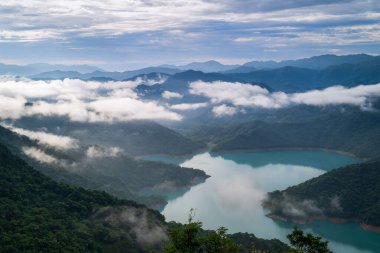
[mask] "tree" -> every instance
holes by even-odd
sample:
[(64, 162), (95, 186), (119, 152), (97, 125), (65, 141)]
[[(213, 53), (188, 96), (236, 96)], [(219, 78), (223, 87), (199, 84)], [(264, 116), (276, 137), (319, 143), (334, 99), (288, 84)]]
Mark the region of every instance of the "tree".
[(293, 249), (288, 253), (333, 253), (332, 251), (328, 249), (328, 241), (324, 241), (321, 237), (315, 236), (309, 233), (304, 235), (303, 231), (297, 228), (294, 228), (292, 233), (287, 236), (287, 237), (290, 242), (290, 243), (294, 249)]
[(169, 229), (169, 233), (170, 243), (166, 247), (164, 252), (167, 253), (237, 253), (239, 248), (227, 235), (227, 228), (222, 227), (215, 231), (206, 231), (202, 230), (202, 223), (198, 221), (194, 221), (194, 209), (191, 209), (189, 216), (188, 223), (174, 228)]

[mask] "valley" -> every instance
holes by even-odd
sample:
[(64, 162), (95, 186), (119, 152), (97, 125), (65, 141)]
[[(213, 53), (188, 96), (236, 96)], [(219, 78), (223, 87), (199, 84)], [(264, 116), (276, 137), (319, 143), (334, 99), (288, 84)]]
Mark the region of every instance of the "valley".
[[(31, 188), (33, 203), (25, 203), (6, 190), (1, 193), (6, 205), (12, 204), (29, 217), (11, 218), (22, 227), (19, 233), (5, 220), (7, 243), (22, 251), (31, 244), (37, 249), (62, 233), (68, 238), (61, 247), (68, 249), (70, 243), (80, 252), (123, 252), (122, 248), (127, 247), (133, 252), (163, 251), (169, 243), (170, 230), (187, 222), (189, 211), (195, 209), (197, 219), (204, 226), (201, 234), (217, 233), (219, 227), (228, 227), (228, 237), (242, 245), (240, 253), (250, 252), (253, 248), (276, 253), (289, 251), (287, 236), (295, 226), (329, 241), (329, 248), (338, 253), (374, 253), (380, 251), (378, 227), (378, 208), (379, 192), (378, 186), (380, 147), (380, 80), (376, 73), (378, 56), (360, 55), (345, 56), (325, 55), (292, 61), (251, 63), (226, 66), (213, 62), (197, 63), (180, 66), (161, 66), (121, 72), (107, 72), (100, 70), (84, 73), (66, 69), (35, 73), (26, 77), (4, 76), (0, 82), (0, 110), (0, 141), (4, 155), (1, 161), (6, 186), (17, 191), (20, 196), (26, 196)], [(40, 199), (36, 193), (51, 191), (29, 182), (26, 188), (22, 187), (22, 177), (12, 177), (12, 168), (22, 169), (21, 174), (34, 175), (30, 180), (51, 182), (56, 190)], [(57, 227), (56, 232), (35, 242), (26, 221), (37, 226)], [(14, 245), (16, 233), (26, 237), (25, 244)], [(58, 225), (65, 221), (54, 215), (54, 211), (67, 216), (71, 223)], [(47, 224), (33, 221), (38, 214), (48, 217)], [(57, 201), (47, 206), (50, 194), (56, 194)], [(143, 236), (136, 232), (141, 230), (148, 235)], [(151, 237), (157, 237), (157, 241), (150, 243)], [(23, 204), (32, 212), (24, 211)], [(9, 212), (4, 217), (11, 217)]]

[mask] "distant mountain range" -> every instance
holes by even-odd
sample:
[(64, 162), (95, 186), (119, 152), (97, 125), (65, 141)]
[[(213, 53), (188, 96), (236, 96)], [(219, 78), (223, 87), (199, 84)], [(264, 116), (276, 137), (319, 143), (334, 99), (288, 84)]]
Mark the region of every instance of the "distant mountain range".
[(201, 62), (195, 62), (184, 65), (176, 66), (178, 65), (161, 65), (161, 67), (172, 68), (182, 70), (191, 70), (207, 72), (221, 72), (231, 70), (240, 67), (239, 65), (225, 65), (216, 61), (212, 60), (211, 61)]
[(57, 70), (64, 71), (72, 72), (73, 71), (81, 73), (87, 73), (97, 71), (104, 71), (98, 67), (87, 65), (70, 65), (56, 64), (38, 63), (26, 65), (14, 65), (4, 64), (0, 63), (0, 75), (7, 75), (28, 76), (35, 75), (44, 72), (49, 72)]
[(156, 73), (174, 74), (182, 71), (181, 70), (169, 68), (157, 67), (149, 67), (137, 70), (120, 72), (116, 72), (96, 71), (88, 73), (83, 74), (77, 71), (66, 71), (58, 70), (40, 73), (40, 74), (33, 75), (29, 76), (34, 79), (45, 80), (59, 79), (70, 78), (75, 78), (87, 80), (120, 80), (118, 81), (130, 79), (136, 76), (145, 74)]
[(0, 64), (0, 74), (9, 74), (26, 76), (38, 80), (46, 80), (72, 78), (105, 82), (115, 80), (119, 81), (128, 80), (134, 80), (139, 77), (148, 80), (152, 76), (165, 76), (166, 81), (160, 82), (163, 86), (157, 87), (150, 85), (142, 88), (151, 94), (160, 95), (164, 89), (175, 92), (187, 89), (189, 82), (201, 80), (207, 82), (219, 81), (248, 83), (257, 84), (273, 91), (298, 92), (329, 87), (335, 85), (342, 85), (350, 87), (362, 84), (374, 84), (380, 82), (380, 56), (374, 56), (362, 54), (344, 56), (324, 55), (296, 60), (290, 60), (277, 62), (273, 61), (254, 61), (241, 65), (224, 65), (216, 61), (196, 62), (181, 66), (165, 65), (121, 72), (113, 72), (103, 71), (95, 67), (84, 65), (68, 66), (62, 65), (34, 64), (22, 66)]

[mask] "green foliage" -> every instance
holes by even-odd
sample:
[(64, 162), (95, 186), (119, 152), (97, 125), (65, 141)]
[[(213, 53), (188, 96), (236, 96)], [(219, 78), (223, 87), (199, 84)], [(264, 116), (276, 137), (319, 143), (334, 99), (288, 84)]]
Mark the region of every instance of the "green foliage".
[(229, 237), (234, 242), (239, 245), (239, 252), (242, 253), (252, 253), (252, 249), (254, 249), (254, 252), (259, 253), (257, 252), (274, 253), (284, 253), (289, 251), (289, 247), (278, 239), (269, 239), (271, 240), (258, 238), (255, 235), (247, 233), (236, 233), (229, 235)]
[(352, 165), (330, 171), (318, 177), (309, 180), (296, 186), (293, 186), (283, 191), (276, 191), (269, 194), (269, 198), (264, 205), (268, 206), (272, 213), (279, 216), (288, 217), (281, 211), (283, 210), (282, 203), (291, 199), (295, 203), (301, 203), (306, 200), (313, 201), (315, 205), (322, 210), (324, 215), (328, 217), (348, 219), (375, 226), (380, 226), (380, 161), (376, 160)]
[(303, 231), (297, 228), (294, 228), (293, 232), (287, 236), (287, 237), (290, 242), (290, 243), (294, 248), (288, 253), (332, 253), (332, 251), (328, 249), (328, 242), (323, 240), (321, 237), (313, 236), (313, 235), (309, 233), (304, 235)]
[(227, 229), (223, 227), (220, 228), (215, 231), (211, 231), (207, 233), (203, 233), (202, 228), (202, 223), (197, 221), (193, 221), (193, 214), (191, 210), (188, 224), (178, 227), (169, 229), (170, 242), (165, 249), (164, 253), (202, 253), (200, 252), (209, 253), (238, 253), (239, 248), (227, 235)]
[(202, 223), (198, 221), (194, 221), (194, 210), (192, 209), (189, 216), (189, 221), (187, 224), (169, 223), (169, 236), (170, 242), (166, 247), (164, 253), (253, 253), (251, 252), (260, 253), (284, 253), (288, 252), (290, 248), (287, 245), (276, 239), (267, 240), (256, 238), (253, 234), (243, 233), (227, 234), (227, 228), (221, 227), (215, 231), (211, 230), (202, 230)]
[[(165, 198), (158, 196), (146, 196), (139, 193), (142, 191), (158, 185), (170, 182), (173, 189), (190, 186), (196, 182), (204, 181), (208, 177), (203, 171), (195, 169), (185, 168), (175, 165), (158, 162), (139, 160), (133, 158), (129, 156), (113, 157), (106, 157), (99, 159), (87, 159), (85, 146), (75, 151), (65, 151), (46, 148), (36, 144), (36, 142), (29, 139), (13, 133), (9, 130), (0, 126), (0, 138), (1, 142), (6, 144), (13, 152), (26, 161), (36, 169), (54, 180), (91, 189), (104, 191), (119, 198), (133, 200), (147, 205), (151, 207), (162, 206), (166, 204)], [(68, 163), (76, 163), (76, 170), (61, 168), (57, 164), (53, 165), (42, 163), (25, 155), (20, 148), (25, 146), (34, 147), (42, 150), (46, 153), (60, 159), (64, 159)], [(138, 125), (130, 131), (136, 131)], [(107, 129), (100, 128), (104, 131)]]
[[(297, 119), (290, 122), (275, 122), (253, 121), (239, 124), (230, 127), (221, 132), (216, 136), (218, 144), (213, 149), (214, 151), (229, 150), (259, 149), (298, 148), (317, 148), (343, 151), (351, 153), (359, 157), (372, 158), (380, 156), (380, 116), (380, 112), (365, 112), (353, 110), (345, 113), (340, 111), (328, 113), (314, 113), (315, 118), (309, 116), (308, 121), (303, 121), (304, 116), (300, 115)], [(292, 114), (293, 111), (291, 109), (282, 111), (283, 116)]]
[[(23, 161), (11, 153), (7, 148), (0, 144), (0, 252), (105, 252), (108, 248), (118, 244), (126, 246), (133, 252), (143, 252), (139, 246), (133, 241), (128, 233), (128, 229), (123, 230), (113, 227), (99, 219), (93, 218), (94, 212), (101, 207), (112, 206), (124, 206), (144, 209), (144, 207), (133, 202), (118, 200), (103, 192), (91, 191), (54, 182), (33, 169)], [(157, 220), (163, 221), (163, 217), (158, 213), (151, 211)]]

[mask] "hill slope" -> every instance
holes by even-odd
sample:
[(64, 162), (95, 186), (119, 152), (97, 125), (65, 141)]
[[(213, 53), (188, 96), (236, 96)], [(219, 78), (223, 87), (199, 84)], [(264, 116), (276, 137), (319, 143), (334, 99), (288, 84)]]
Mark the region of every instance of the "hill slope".
[(226, 130), (222, 135), (217, 138), (221, 141), (214, 147), (214, 151), (229, 150), (260, 149), (297, 148), (316, 148), (337, 150), (348, 152), (362, 158), (371, 158), (380, 156), (380, 151), (378, 147), (380, 146), (380, 115), (375, 112), (356, 112), (342, 113), (338, 112), (325, 115), (307, 121), (289, 122), (276, 122), (272, 123), (260, 121), (239, 124)]
[[(137, 160), (122, 153), (112, 156), (88, 156), (88, 151), (100, 153), (107, 151), (106, 147), (98, 146), (81, 146), (74, 150), (58, 150), (41, 145), (34, 141), (24, 136), (15, 133), (6, 128), (0, 127), (0, 141), (5, 144), (16, 154), (21, 157), (39, 171), (55, 180), (78, 186), (96, 190), (102, 190), (119, 198), (130, 199), (143, 203), (152, 207), (162, 206), (166, 203), (163, 198), (155, 196), (145, 196), (140, 193), (147, 189), (163, 188), (167, 184), (170, 188), (166, 187), (165, 191), (172, 191), (189, 187), (205, 180), (208, 176), (202, 171), (156, 162)], [(33, 150), (32, 155), (24, 150)], [(42, 158), (48, 156), (52, 162)]]
[[(116, 252), (123, 248), (128, 248), (130, 252), (147, 252), (144, 248), (153, 249), (155, 244), (159, 244), (165, 239), (164, 224), (164, 218), (157, 212), (153, 211), (129, 201), (118, 200), (104, 193), (85, 190), (81, 188), (76, 188), (54, 182), (33, 169), (20, 159), (12, 154), (6, 147), (0, 144), (0, 241), (0, 252), (103, 252), (107, 251)], [(157, 240), (151, 245), (145, 243), (141, 236), (140, 244), (137, 239), (140, 235), (136, 231), (140, 228), (144, 228), (146, 232), (156, 229), (161, 229), (163, 237), (158, 236)], [(128, 214), (137, 220), (120, 219), (123, 214)], [(115, 219), (119, 218), (121, 223), (115, 226), (111, 218)]]
[(339, 168), (295, 186), (290, 187), (283, 191), (276, 191), (269, 194), (267, 200), (263, 203), (271, 212), (270, 216), (302, 223), (307, 222), (311, 222), (315, 219), (334, 218), (339, 218), (356, 221), (363, 224), (380, 227), (380, 162), (377, 160)]

